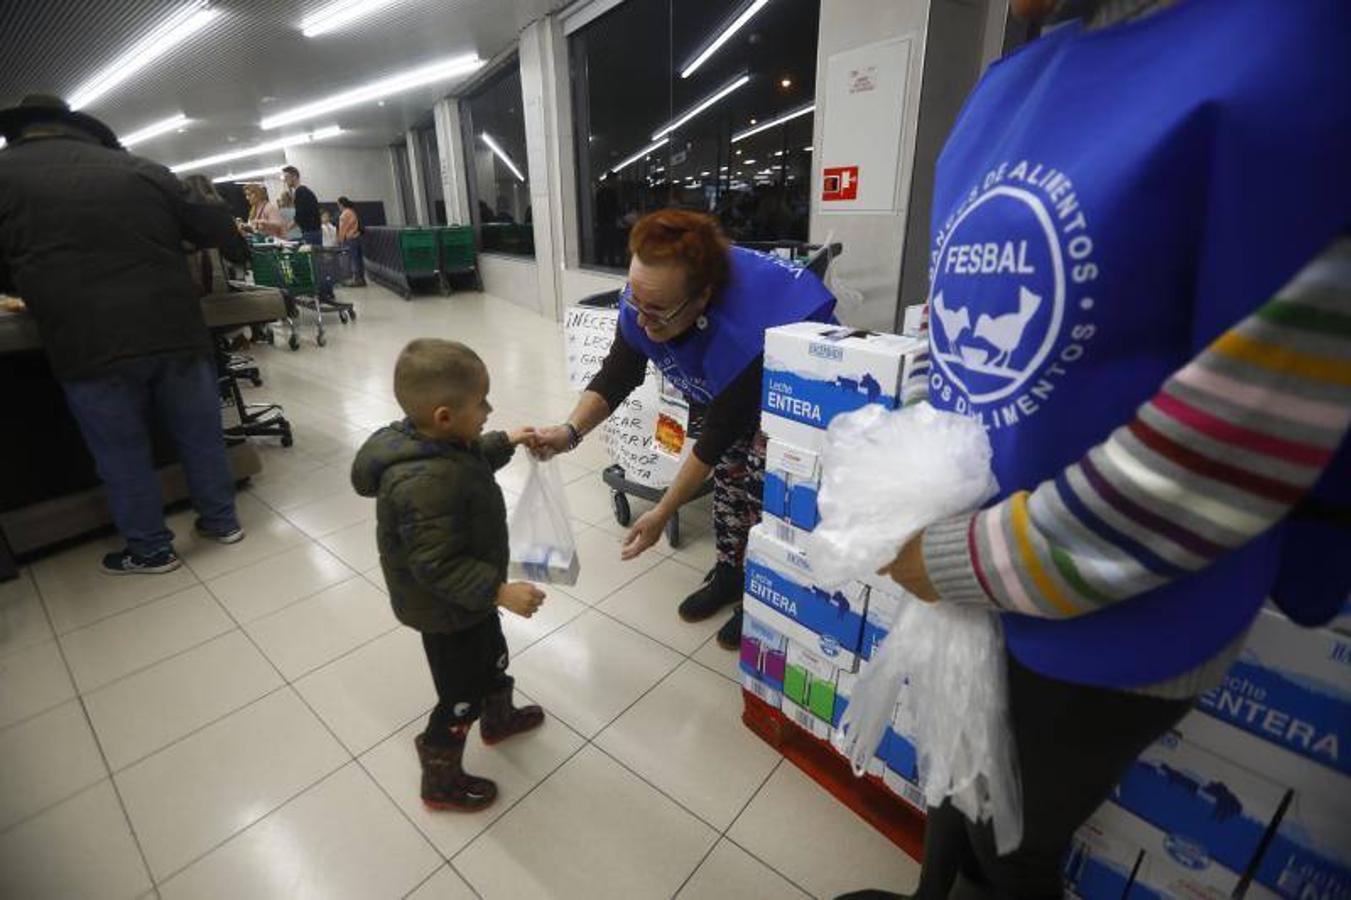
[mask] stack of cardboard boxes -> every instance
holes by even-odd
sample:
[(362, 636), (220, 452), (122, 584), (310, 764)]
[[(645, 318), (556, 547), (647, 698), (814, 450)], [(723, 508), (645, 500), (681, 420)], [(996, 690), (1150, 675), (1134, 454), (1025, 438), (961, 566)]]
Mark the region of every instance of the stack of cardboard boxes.
[(1207, 693), (1178, 727), (1141, 755), (1110, 798), (1083, 829), (1067, 863), (1067, 881), (1075, 896), (1089, 898), (1275, 896), (1313, 900), (1351, 897), (1351, 638), (1338, 628), (1302, 629), (1273, 609), (1264, 609), (1250, 631), (1244, 650), (1220, 686)]
[[(1271, 608), (1263, 610), (1223, 684), (1206, 694), (1177, 728), (1142, 754), (1108, 800), (1081, 830), (1065, 865), (1068, 895), (1082, 898), (1279, 897), (1319, 900), (1351, 897), (1351, 613), (1324, 629), (1302, 629)], [(821, 739), (832, 739), (856, 682), (894, 619), (900, 599), (896, 586), (882, 576), (828, 591), (816, 583), (805, 538), (815, 528), (825, 430), (833, 417), (873, 402), (895, 407), (920, 344), (914, 338), (872, 334), (811, 322), (767, 331), (761, 419), (768, 441), (763, 522), (752, 531), (747, 556), (741, 667), (745, 688)], [(919, 807), (916, 746), (894, 727), (887, 732), (868, 771), (901, 798)]]
[[(862, 667), (867, 665), (899, 608), (896, 585), (880, 577), (827, 590), (815, 580), (806, 538), (818, 523), (817, 501), (826, 428), (834, 417), (875, 402), (895, 409), (920, 343), (913, 338), (871, 333), (816, 323), (799, 323), (767, 331), (761, 425), (768, 437), (763, 520), (750, 534), (747, 555), (741, 666), (746, 689), (822, 740), (831, 741)], [(919, 806), (915, 747), (892, 730), (869, 770), (900, 796)]]

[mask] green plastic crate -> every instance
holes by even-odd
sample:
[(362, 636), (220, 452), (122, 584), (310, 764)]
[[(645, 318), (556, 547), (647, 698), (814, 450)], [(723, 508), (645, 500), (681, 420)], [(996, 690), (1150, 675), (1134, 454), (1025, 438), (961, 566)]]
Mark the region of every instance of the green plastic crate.
[(399, 232), (400, 247), (406, 273), (410, 275), (429, 274), (439, 270), (439, 255), (436, 229), (428, 228), (403, 228)]
[(469, 226), (445, 226), (437, 229), (441, 255), (441, 270), (450, 272), (473, 269), (475, 265), (475, 253), (473, 229)]
[(315, 293), (317, 280), (315, 276), (314, 265), (312, 254), (290, 251), (285, 251), (281, 258), (282, 269), (285, 276), (285, 286), (291, 293), (301, 295), (311, 295)]
[(281, 264), (281, 251), (274, 247), (260, 247), (256, 246), (251, 248), (251, 267), (256, 285), (263, 286), (281, 288), (285, 287), (285, 278)]

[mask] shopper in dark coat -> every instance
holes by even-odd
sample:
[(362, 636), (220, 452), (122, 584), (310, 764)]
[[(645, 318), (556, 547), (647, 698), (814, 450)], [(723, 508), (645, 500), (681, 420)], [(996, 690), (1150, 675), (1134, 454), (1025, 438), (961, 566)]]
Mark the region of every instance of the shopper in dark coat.
[(59, 98), (34, 95), (0, 114), (0, 130), (9, 144), (0, 154), (0, 291), (21, 296), (36, 321), (53, 368), (105, 484), (114, 522), (126, 541), (126, 550), (106, 556), (102, 564), (108, 573), (163, 573), (179, 567), (164, 520), (159, 482), (152, 463), (151, 416), (165, 424), (175, 440), (204, 536), (231, 543), (244, 537), (234, 509), (234, 485), (225, 454), (211, 341), (182, 252), (183, 243), (220, 248), (227, 258), (243, 262), (248, 250), (225, 206), (193, 199), (180, 181), (164, 167), (125, 152), (107, 126), (85, 114), (73, 112)]

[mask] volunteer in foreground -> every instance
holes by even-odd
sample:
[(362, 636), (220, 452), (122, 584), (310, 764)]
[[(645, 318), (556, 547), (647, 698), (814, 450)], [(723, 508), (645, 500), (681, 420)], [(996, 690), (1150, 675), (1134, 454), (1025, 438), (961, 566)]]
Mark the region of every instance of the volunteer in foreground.
[[(606, 360), (564, 425), (537, 429), (535, 450), (544, 455), (572, 450), (643, 382), (649, 359), (690, 402), (692, 420), (702, 415), (702, 430), (662, 501), (634, 524), (623, 543), (622, 558), (632, 560), (658, 541), (669, 519), (712, 473), (714, 480), (714, 523), (718, 559), (702, 587), (679, 604), (679, 616), (689, 622), (704, 620), (741, 601), (744, 582), (744, 557), (749, 530), (759, 521), (762, 501), (765, 440), (759, 429), (765, 329), (801, 321), (832, 322), (835, 299), (814, 274), (770, 256), (731, 246), (712, 215), (668, 208), (648, 215), (634, 225), (629, 240), (629, 280), (622, 292), (617, 334)], [(741, 639), (740, 605), (718, 634), (719, 645), (736, 650)]]
[[(1328, 620), (1348, 590), (1346, 494), (1351, 487), (1351, 244), (1345, 236), (1351, 212), (1351, 75), (1343, 53), (1351, 7), (1340, 0), (1277, 4), (1256, 0), (1109, 1), (1078, 5), (1085, 19), (1056, 30), (991, 67), (967, 103), (938, 162), (934, 200), (934, 270), (929, 303), (929, 358), (918, 387), (935, 406), (978, 416), (988, 427), (1001, 493), (986, 510), (932, 525), (902, 548), (889, 573), (913, 594), (937, 603), (987, 604), (1003, 614), (1012, 727), (1023, 794), (1023, 842), (1015, 852), (998, 857), (989, 826), (975, 826), (948, 805), (929, 811), (919, 897), (973, 896), (1062, 897), (1061, 867), (1073, 833), (1105, 799), (1134, 758), (1187, 714), (1197, 695), (1221, 682), (1266, 596), (1304, 625)], [(1303, 518), (1309, 502), (1341, 501), (1340, 527)], [(1255, 184), (1241, 173), (1280, 171), (1279, 184)], [(1023, 15), (1044, 13), (1052, 2), (1014, 2)], [(899, 897), (869, 890), (851, 898)]]

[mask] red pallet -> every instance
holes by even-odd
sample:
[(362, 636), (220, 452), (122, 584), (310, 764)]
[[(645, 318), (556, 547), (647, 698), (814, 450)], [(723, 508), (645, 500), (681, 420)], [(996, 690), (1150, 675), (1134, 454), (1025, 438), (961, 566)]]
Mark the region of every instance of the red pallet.
[(925, 816), (903, 802), (883, 786), (880, 780), (870, 776), (856, 777), (847, 761), (828, 744), (799, 727), (784, 715), (743, 689), (743, 724), (914, 859), (922, 859)]

